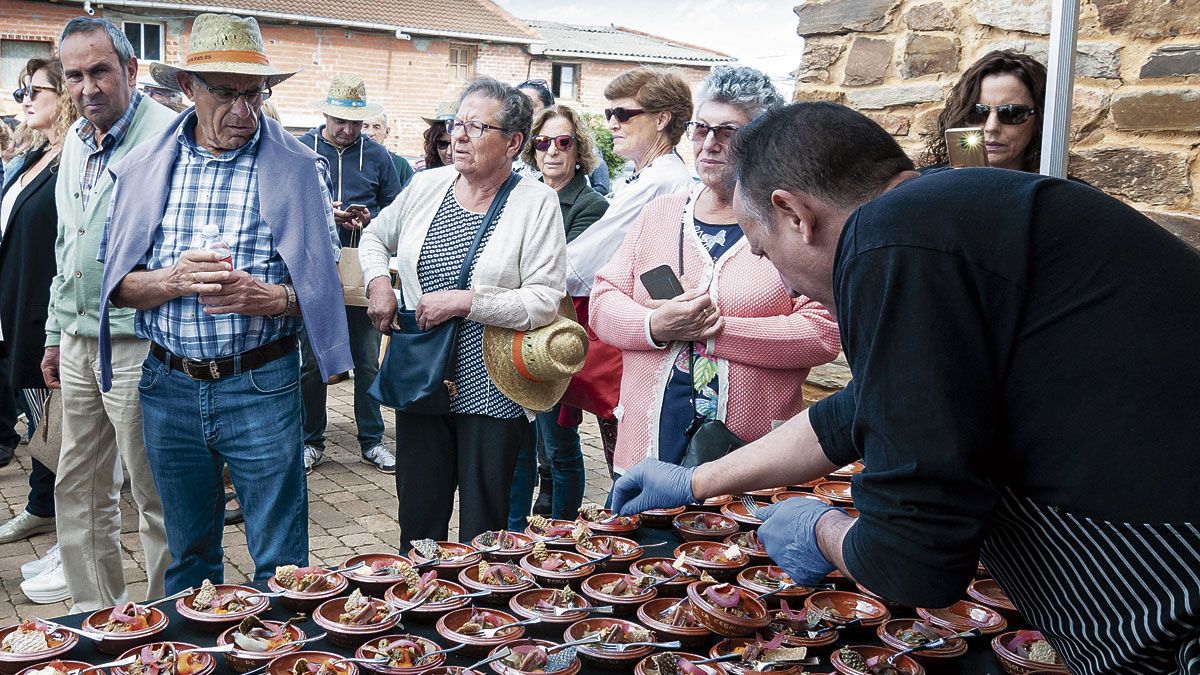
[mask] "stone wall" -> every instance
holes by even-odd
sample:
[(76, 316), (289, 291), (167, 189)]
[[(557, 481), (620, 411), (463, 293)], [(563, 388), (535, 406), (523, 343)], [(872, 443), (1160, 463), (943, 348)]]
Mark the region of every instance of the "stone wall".
[[(1145, 211), (1195, 246), (1200, 239), (1200, 0), (1081, 0), (1072, 124), (1070, 172)], [(796, 100), (834, 100), (863, 111), (896, 137), (915, 159), (935, 125), (945, 97), (961, 72), (993, 48), (1013, 48), (1046, 60), (1050, 22), (1050, 0), (809, 0), (795, 8), (805, 45), (797, 74)]]

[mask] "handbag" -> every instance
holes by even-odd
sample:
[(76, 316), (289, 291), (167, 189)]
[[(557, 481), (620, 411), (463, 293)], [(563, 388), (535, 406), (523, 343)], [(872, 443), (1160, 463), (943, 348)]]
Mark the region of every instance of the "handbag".
[[(423, 331), (418, 325), (415, 310), (405, 309), (402, 296), (397, 312), (398, 331), (392, 332), (382, 364), (368, 391), (369, 395), (380, 404), (406, 413), (436, 415), (450, 413), (452, 398), (458, 393), (451, 378), (454, 370), (458, 334), (462, 319), (458, 317)], [(500, 188), (488, 209), (462, 263), (457, 281), (457, 290), (466, 290), (472, 264), (483, 238), (520, 177), (513, 173)]]
[(580, 324), (585, 328), (588, 338), (588, 349), (584, 368), (572, 378), (561, 401), (563, 405), (592, 413), (601, 418), (611, 418), (618, 403), (623, 366), (621, 351), (600, 340), (590, 326), (588, 321), (589, 299), (585, 297), (571, 298)]

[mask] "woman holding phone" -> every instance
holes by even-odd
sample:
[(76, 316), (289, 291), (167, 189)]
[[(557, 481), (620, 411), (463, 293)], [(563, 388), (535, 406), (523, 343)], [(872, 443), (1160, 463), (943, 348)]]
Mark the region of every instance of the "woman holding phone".
[[(591, 325), (601, 340), (622, 350), (624, 370), (614, 470), (619, 474), (648, 457), (679, 464), (696, 425), (709, 421), (722, 421), (734, 435), (747, 442), (769, 433), (773, 423), (790, 418), (804, 408), (801, 388), (810, 367), (833, 360), (841, 349), (837, 325), (823, 306), (803, 296), (793, 298), (770, 262), (753, 254), (733, 216), (733, 167), (730, 162), (730, 145), (736, 132), (764, 112), (784, 102), (766, 75), (749, 67), (719, 67), (700, 85), (695, 118), (686, 124), (701, 184), (687, 192), (656, 198), (644, 208), (613, 259), (599, 271), (591, 298)], [(666, 263), (678, 277), (685, 293), (669, 300), (655, 300), (642, 282), (641, 275)]]

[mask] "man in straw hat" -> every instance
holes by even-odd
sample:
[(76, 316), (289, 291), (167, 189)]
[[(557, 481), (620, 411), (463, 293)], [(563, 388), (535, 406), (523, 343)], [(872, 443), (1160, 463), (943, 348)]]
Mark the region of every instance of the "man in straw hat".
[[(142, 416), (137, 384), (149, 343), (135, 334), (133, 311), (113, 312), (109, 318), (113, 377), (109, 386), (101, 387), (94, 370), (100, 332), (102, 266), (97, 257), (113, 187), (107, 168), (168, 126), (176, 114), (139, 93), (135, 88), (138, 66), (131, 43), (120, 29), (104, 18), (77, 17), (66, 23), (59, 41), (59, 57), (70, 94), (83, 116), (64, 136), (55, 197), (58, 217), (57, 272), (51, 284), (46, 330), (46, 348), (40, 368), (48, 388), (61, 389), (63, 410), (60, 459), (56, 476), (55, 507), (63, 580), (73, 599), (72, 612), (95, 610), (128, 600), (123, 570), (119, 498), (126, 470), (140, 517), (139, 535), (145, 556), (149, 598), (163, 595), (163, 577), (169, 562), (162, 507), (143, 443)], [(54, 569), (54, 551), (42, 561), (42, 570)], [(39, 593), (51, 590), (39, 582)]]
[[(311, 129), (301, 138), (301, 142), (325, 159), (329, 165), (335, 217), (342, 246), (357, 247), (361, 230), (383, 208), (391, 204), (403, 187), (387, 149), (362, 133), (364, 121), (382, 114), (382, 106), (367, 101), (365, 82), (358, 76), (334, 75), (327, 97), (312, 105), (324, 115), (325, 124)], [(367, 394), (378, 370), (381, 336), (367, 315), (365, 306), (346, 306), (346, 316), (354, 365), (354, 415), (362, 460), (388, 475), (395, 472), (395, 457), (383, 443), (384, 423), (379, 404)], [(302, 381), (304, 450), (305, 471), (311, 471), (323, 458), (326, 423), (327, 386), (318, 373), (303, 335), (304, 353)]]
[[(307, 492), (301, 453), (300, 359), (296, 334), (304, 325), (323, 378), (330, 378), (352, 367), (337, 268), (338, 243), (323, 160), (259, 110), (273, 88), (294, 74), (269, 63), (256, 20), (222, 14), (200, 14), (194, 21), (183, 65), (151, 64), (151, 75), (162, 84), (176, 82), (196, 106), (111, 169), (116, 184), (101, 255), (105, 262), (101, 306), (135, 307), (137, 332), (151, 341), (140, 384), (147, 454), (163, 499), (168, 542), (174, 559), (166, 574), (166, 593), (223, 578), (221, 543), (224, 510), (221, 464), (227, 464), (243, 509), (248, 545), (259, 581), (272, 575), (276, 566), (307, 562)], [(99, 358), (102, 384), (107, 387), (111, 378), (107, 312), (102, 316)]]

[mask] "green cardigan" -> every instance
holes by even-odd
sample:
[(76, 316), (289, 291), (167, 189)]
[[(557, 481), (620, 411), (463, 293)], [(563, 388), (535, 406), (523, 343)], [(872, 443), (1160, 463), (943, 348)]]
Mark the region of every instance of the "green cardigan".
[[(101, 174), (85, 209), (81, 196), (80, 175), (81, 158), (87, 149), (76, 131), (86, 121), (81, 119), (67, 131), (60, 159), (60, 173), (56, 187), (56, 202), (58, 214), (58, 232), (55, 246), (57, 273), (51, 283), (46, 332), (46, 347), (59, 346), (61, 333), (80, 337), (99, 338), (101, 280), (103, 265), (96, 260), (111, 200), (112, 176), (107, 170)], [(167, 127), (177, 113), (144, 96), (127, 132), (109, 160), (109, 165), (126, 155), (130, 149)], [(113, 338), (134, 337), (134, 310), (113, 308), (109, 315)]]

